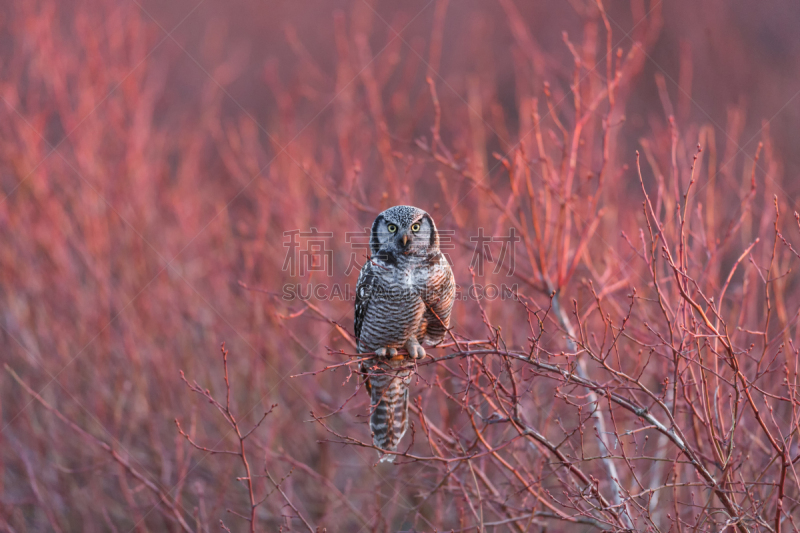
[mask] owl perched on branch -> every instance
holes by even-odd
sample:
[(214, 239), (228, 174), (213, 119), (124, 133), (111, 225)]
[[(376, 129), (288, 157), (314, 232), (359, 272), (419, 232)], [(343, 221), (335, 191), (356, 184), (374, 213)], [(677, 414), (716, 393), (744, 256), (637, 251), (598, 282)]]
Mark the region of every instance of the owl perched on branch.
[[(410, 360), (422, 358), (427, 354), (421, 344), (433, 345), (442, 341), (449, 327), (456, 286), (451, 268), (439, 247), (440, 239), (434, 222), (428, 213), (413, 206), (395, 206), (379, 214), (372, 225), (370, 245), (372, 255), (362, 268), (357, 282), (354, 326), (359, 353), (374, 353), (375, 357), (362, 363), (361, 368), (371, 400), (370, 424), (374, 445), (382, 450), (395, 451), (408, 426), (407, 418), (409, 391), (412, 372), (408, 364)], [(393, 461), (394, 454), (382, 454), (381, 461)]]

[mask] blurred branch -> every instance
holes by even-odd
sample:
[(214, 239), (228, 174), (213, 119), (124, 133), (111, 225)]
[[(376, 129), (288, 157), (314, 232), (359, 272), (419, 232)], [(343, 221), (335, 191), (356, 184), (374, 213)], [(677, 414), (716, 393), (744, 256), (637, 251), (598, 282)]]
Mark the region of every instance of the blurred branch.
[(164, 512), (178, 523), (183, 531), (190, 532), (194, 531), (186, 522), (178, 508), (178, 503), (166, 492), (161, 489), (137, 469), (131, 465), (129, 461), (123, 457), (107, 443), (87, 432), (82, 428), (67, 418), (58, 410), (53, 407), (31, 388), (12, 370), (8, 364), (4, 364), (4, 368), (19, 385), (41, 405), (65, 424), (73, 431), (95, 446), (106, 452), (132, 476), (156, 496), (164, 507)]

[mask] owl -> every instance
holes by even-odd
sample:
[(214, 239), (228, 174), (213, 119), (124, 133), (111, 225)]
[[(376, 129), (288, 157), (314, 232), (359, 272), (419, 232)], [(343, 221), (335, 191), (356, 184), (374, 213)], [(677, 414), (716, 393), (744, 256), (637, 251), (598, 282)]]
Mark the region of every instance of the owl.
[[(395, 206), (379, 214), (372, 225), (370, 245), (371, 257), (362, 268), (357, 282), (354, 325), (358, 352), (376, 356), (361, 363), (361, 370), (371, 402), (370, 426), (374, 445), (381, 450), (395, 451), (408, 426), (407, 413), (412, 372), (408, 364), (410, 360), (423, 358), (426, 354), (422, 344), (434, 345), (442, 341), (449, 327), (456, 286), (451, 268), (440, 249), (440, 238), (433, 220), (427, 212), (413, 206)], [(381, 453), (381, 461), (393, 462), (395, 455)], [(404, 348), (408, 355), (397, 352)]]

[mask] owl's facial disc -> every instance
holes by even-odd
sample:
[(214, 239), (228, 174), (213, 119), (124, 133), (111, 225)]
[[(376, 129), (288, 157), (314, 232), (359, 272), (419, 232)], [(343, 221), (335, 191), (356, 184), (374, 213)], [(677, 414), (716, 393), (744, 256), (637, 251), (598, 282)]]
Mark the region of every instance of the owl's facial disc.
[(371, 247), (374, 254), (379, 254), (389, 260), (398, 256), (412, 256), (427, 257), (438, 245), (438, 240), (433, 222), (429, 215), (422, 210), (408, 206), (396, 206), (381, 213), (375, 220), (372, 227)]

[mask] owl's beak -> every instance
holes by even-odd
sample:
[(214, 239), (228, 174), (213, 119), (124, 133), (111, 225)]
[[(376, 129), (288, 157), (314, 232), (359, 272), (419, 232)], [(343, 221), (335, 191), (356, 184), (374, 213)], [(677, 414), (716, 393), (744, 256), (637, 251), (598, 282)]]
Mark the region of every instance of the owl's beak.
[(407, 246), (408, 240), (409, 240), (409, 236), (406, 234), (404, 234), (401, 239), (401, 244), (402, 242), (403, 247)]

